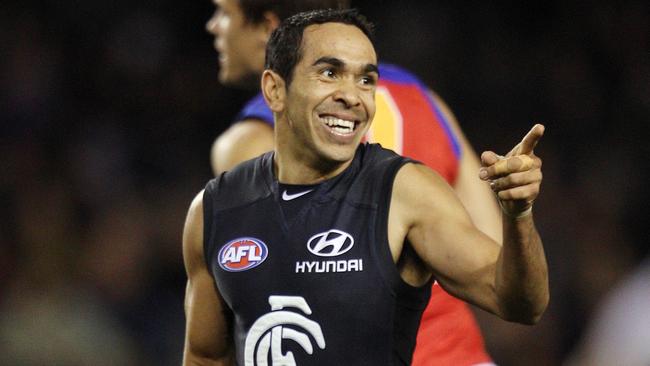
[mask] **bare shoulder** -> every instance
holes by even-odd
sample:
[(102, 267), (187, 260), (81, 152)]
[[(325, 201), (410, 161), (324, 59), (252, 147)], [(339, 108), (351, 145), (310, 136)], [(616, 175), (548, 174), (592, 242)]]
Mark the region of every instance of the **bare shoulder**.
[(403, 223), (408, 226), (432, 222), (453, 217), (464, 218), (467, 214), (452, 188), (437, 172), (422, 164), (411, 163), (403, 166), (396, 175), (393, 190), (393, 197), (391, 201), (391, 210), (396, 209), (404, 219)]
[(432, 184), (436, 185), (441, 184), (446, 185), (444, 179), (436, 172), (434, 170), (423, 164), (413, 163), (407, 163), (399, 170), (396, 176), (396, 183), (407, 188), (411, 188), (420, 184)]
[(223, 140), (239, 140), (244, 137), (263, 138), (268, 133), (273, 134), (273, 127), (268, 123), (259, 119), (244, 119), (246, 120), (239, 121), (231, 125), (223, 134), (219, 136)]
[(211, 148), (211, 162), (215, 175), (227, 170), (244, 161), (255, 157), (273, 149), (274, 143), (274, 136), (273, 127), (268, 123), (258, 119), (247, 119), (235, 123), (217, 137)]
[(204, 224), (203, 211), (203, 196), (204, 192), (203, 190), (195, 196), (190, 205), (186, 218), (183, 233), (183, 256), (188, 274), (192, 272), (195, 268), (203, 263), (203, 228)]
[(421, 200), (424, 204), (427, 200), (422, 200), (423, 196), (432, 194), (439, 195), (453, 195), (453, 190), (448, 184), (437, 172), (423, 164), (410, 163), (404, 165), (398, 172), (395, 178), (393, 193), (396, 197), (410, 201), (409, 203), (416, 203)]

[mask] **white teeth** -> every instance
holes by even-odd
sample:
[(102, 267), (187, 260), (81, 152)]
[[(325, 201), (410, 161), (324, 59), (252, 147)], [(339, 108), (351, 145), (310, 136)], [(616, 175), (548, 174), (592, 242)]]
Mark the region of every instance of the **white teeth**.
[(328, 117), (323, 118), (324, 122), (336, 132), (341, 133), (348, 133), (354, 129), (355, 122), (349, 121), (333, 117), (328, 116)]

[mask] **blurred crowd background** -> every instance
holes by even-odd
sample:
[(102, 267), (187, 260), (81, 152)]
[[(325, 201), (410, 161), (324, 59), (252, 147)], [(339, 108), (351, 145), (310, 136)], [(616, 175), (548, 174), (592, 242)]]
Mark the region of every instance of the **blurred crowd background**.
[[(185, 281), (181, 252), (181, 230), (190, 201), (211, 177), (208, 151), (215, 136), (229, 124), (243, 102), (255, 92), (229, 89), (219, 85), (217, 56), (204, 26), (214, 9), (210, 1), (80, 1), (24, 0), (4, 3), (0, 14), (0, 365), (179, 365), (184, 331), (183, 301)], [(477, 151), (507, 152), (536, 121), (548, 128), (536, 151), (544, 160), (545, 181), (534, 211), (550, 262), (551, 304), (542, 321), (534, 327), (513, 325), (478, 311), (489, 350), (499, 365), (559, 365), (577, 357), (606, 297), (642, 266), (648, 255), (646, 208), (648, 204), (648, 125), (650, 121), (650, 4), (646, 1), (549, 1), (541, 2), (352, 1), (377, 24), (377, 48), (381, 60), (407, 66), (447, 100)], [(635, 315), (635, 320), (650, 325), (647, 310)], [(625, 316), (628, 310), (622, 305), (618, 314)]]

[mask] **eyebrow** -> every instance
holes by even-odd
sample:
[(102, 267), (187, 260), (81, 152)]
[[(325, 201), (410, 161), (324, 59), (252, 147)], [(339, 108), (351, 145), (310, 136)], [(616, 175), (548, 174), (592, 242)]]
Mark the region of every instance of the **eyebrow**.
[(374, 64), (367, 64), (364, 68), (364, 73), (376, 73), (377, 75), (381, 74), (379, 72), (378, 66)]
[[(314, 62), (312, 66), (315, 66), (321, 64), (328, 64), (337, 68), (342, 68), (345, 66), (345, 62), (335, 57), (324, 56), (318, 59)], [(363, 69), (363, 73), (377, 73), (379, 76), (379, 70), (377, 65), (373, 64), (367, 64)]]
[(338, 68), (340, 68), (344, 67), (345, 63), (341, 60), (337, 58), (333, 57), (329, 57), (325, 56), (318, 59), (313, 63), (313, 66), (316, 66), (320, 64), (328, 64)]

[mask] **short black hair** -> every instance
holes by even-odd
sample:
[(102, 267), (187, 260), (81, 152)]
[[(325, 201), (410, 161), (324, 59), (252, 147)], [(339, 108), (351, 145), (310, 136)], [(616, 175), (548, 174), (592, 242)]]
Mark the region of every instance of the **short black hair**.
[(300, 60), (302, 56), (302, 42), (304, 31), (309, 25), (328, 23), (340, 23), (352, 25), (358, 28), (373, 42), (374, 25), (367, 20), (365, 16), (361, 15), (356, 9), (328, 9), (324, 10), (315, 10), (296, 14), (284, 20), (276, 30), (271, 34), (266, 50), (265, 68), (273, 71), (280, 75), (285, 81), (287, 86), (290, 85), (293, 75), (293, 70)]
[(242, 11), (247, 22), (258, 23), (264, 19), (264, 12), (271, 12), (276, 14), (281, 21), (297, 13), (313, 10), (322, 9), (346, 9), (350, 7), (350, 0), (239, 0), (239, 4)]

